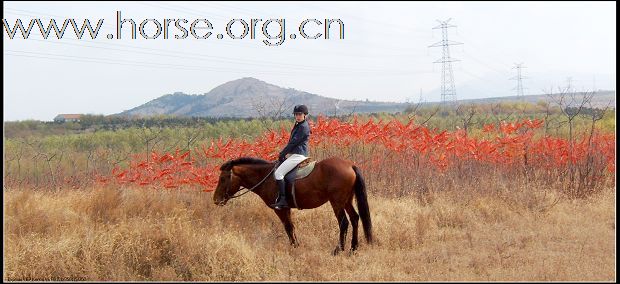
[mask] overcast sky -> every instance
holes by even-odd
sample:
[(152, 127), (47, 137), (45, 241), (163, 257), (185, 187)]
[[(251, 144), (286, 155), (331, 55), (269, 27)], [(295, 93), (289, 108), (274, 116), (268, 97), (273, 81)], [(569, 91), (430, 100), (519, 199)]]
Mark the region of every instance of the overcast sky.
[[(546, 88), (566, 85), (568, 76), (577, 89), (615, 89), (616, 61), (616, 3), (610, 2), (381, 2), (4, 2), (3, 18), (12, 31), (18, 18), (26, 28), (32, 19), (41, 19), (44, 27), (53, 19), (61, 26), (65, 19), (74, 19), (79, 29), (87, 18), (95, 28), (98, 19), (104, 20), (97, 38), (93, 40), (87, 33), (78, 40), (70, 23), (62, 39), (57, 39), (53, 31), (46, 40), (35, 23), (28, 39), (23, 39), (19, 32), (10, 40), (6, 26), (3, 27), (4, 121), (32, 119), (51, 120), (59, 113), (113, 114), (127, 110), (169, 93), (205, 94), (220, 84), (244, 77), (253, 77), (279, 86), (292, 88), (332, 98), (402, 102), (409, 100), (440, 101), (441, 64), (432, 63), (442, 57), (441, 47), (428, 47), (442, 40), (438, 20), (451, 19), (449, 23), (456, 26), (448, 29), (449, 40), (463, 44), (450, 46), (450, 57), (461, 60), (453, 63), (456, 97), (462, 99), (515, 95), (516, 80), (509, 79), (516, 75), (515, 63), (523, 63), (525, 94), (540, 94)], [(200, 37), (210, 30), (212, 34), (208, 39), (196, 39), (190, 34), (184, 39), (173, 38), (184, 33), (173, 22), (168, 26), (169, 38), (144, 39), (138, 32), (138, 39), (131, 39), (131, 28), (124, 25), (121, 39), (116, 39), (117, 10), (123, 19), (133, 19), (137, 26), (147, 19), (154, 19), (163, 26), (165, 19), (185, 19), (188, 23), (176, 22), (187, 29), (195, 19), (208, 19), (213, 30), (198, 29), (196, 33)], [(257, 24), (255, 38), (232, 39), (226, 33), (225, 27), (232, 19), (242, 19), (250, 25), (251, 19), (263, 19)], [(284, 19), (286, 38), (280, 45), (269, 46), (264, 43), (263, 24), (267, 19)], [(325, 19), (340, 19), (344, 24), (344, 39), (339, 39), (338, 23), (331, 24), (330, 38), (305, 39), (300, 36), (299, 26), (305, 18), (318, 20), (306, 24), (304, 31), (311, 36), (323, 31)], [(153, 20), (144, 22), (144, 35), (152, 37), (156, 34), (156, 24)], [(278, 35), (281, 27), (277, 21), (266, 27), (270, 35)], [(231, 28), (234, 36), (241, 36), (241, 22), (237, 21)], [(205, 27), (205, 22), (198, 22), (197, 27)]]

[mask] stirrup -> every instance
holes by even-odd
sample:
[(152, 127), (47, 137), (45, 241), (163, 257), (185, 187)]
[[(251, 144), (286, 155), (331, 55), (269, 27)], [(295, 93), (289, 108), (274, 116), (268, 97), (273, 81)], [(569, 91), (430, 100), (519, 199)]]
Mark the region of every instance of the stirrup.
[(278, 197), (276, 200), (276, 202), (273, 206), (273, 208), (277, 210), (289, 208), (288, 204), (285, 199), (285, 197), (279, 196)]

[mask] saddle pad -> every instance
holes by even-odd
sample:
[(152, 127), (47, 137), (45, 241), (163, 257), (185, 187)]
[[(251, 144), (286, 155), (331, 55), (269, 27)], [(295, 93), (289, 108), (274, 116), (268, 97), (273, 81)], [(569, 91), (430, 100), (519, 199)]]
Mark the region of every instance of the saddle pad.
[(313, 170), (315, 166), (316, 162), (317, 161), (313, 161), (308, 163), (304, 163), (305, 161), (301, 163), (300, 162), (298, 170), (297, 171), (295, 179), (301, 179), (307, 177)]

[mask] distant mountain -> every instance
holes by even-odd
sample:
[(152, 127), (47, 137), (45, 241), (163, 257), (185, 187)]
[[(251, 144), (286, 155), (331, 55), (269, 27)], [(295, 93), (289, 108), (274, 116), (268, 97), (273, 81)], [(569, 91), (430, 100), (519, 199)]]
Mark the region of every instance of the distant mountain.
[[(342, 100), (325, 97), (289, 88), (284, 88), (253, 78), (247, 77), (225, 83), (202, 95), (190, 95), (179, 92), (165, 95), (137, 107), (123, 112), (117, 115), (143, 117), (157, 115), (193, 116), (202, 117), (236, 117), (240, 118), (255, 117), (267, 117), (290, 116), (294, 105), (299, 104), (304, 104), (308, 106), (312, 115), (340, 115), (354, 113), (403, 112), (410, 104), (404, 103)], [(615, 109), (615, 91), (598, 91), (593, 100), (593, 106), (605, 106), (611, 101), (611, 107)], [(516, 101), (517, 97), (497, 97), (493, 98), (463, 100), (459, 103), (495, 103), (503, 101)], [(549, 99), (544, 95), (524, 96), (523, 101), (535, 103)]]
[(312, 115), (339, 115), (351, 113), (388, 112), (396, 112), (403, 111), (408, 105), (404, 103), (341, 100), (325, 97), (289, 88), (284, 88), (253, 78), (247, 77), (225, 83), (215, 88), (203, 95), (190, 95), (178, 92), (160, 97), (135, 108), (119, 113), (124, 116), (149, 116), (162, 114), (184, 116), (213, 117), (258, 117), (262, 116), (275, 117), (282, 115), (286, 116), (290, 115), (295, 104), (304, 104), (308, 106)]

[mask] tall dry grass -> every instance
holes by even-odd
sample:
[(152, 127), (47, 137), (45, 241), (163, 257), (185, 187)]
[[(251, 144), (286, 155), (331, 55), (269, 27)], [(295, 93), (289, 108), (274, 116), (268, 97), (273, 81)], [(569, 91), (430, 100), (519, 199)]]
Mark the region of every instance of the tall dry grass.
[(293, 210), (293, 217), (300, 246), (296, 248), (290, 246), (279, 219), (257, 196), (250, 194), (234, 200), (223, 207), (212, 205), (212, 193), (172, 191), (156, 191), (137, 188), (45, 191), (4, 190), (4, 280), (94, 280), (259, 281), (578, 281), (616, 281), (615, 258), (615, 186), (585, 199), (565, 199), (562, 195), (533, 186), (510, 188), (495, 184), (493, 190), (482, 190), (479, 183), (457, 190), (425, 189), (397, 197), (378, 193), (378, 186), (368, 194), (376, 243), (370, 246), (363, 241), (363, 230), (360, 230), (360, 248), (355, 254), (330, 255), (337, 242), (337, 222), (328, 204), (313, 210)]

